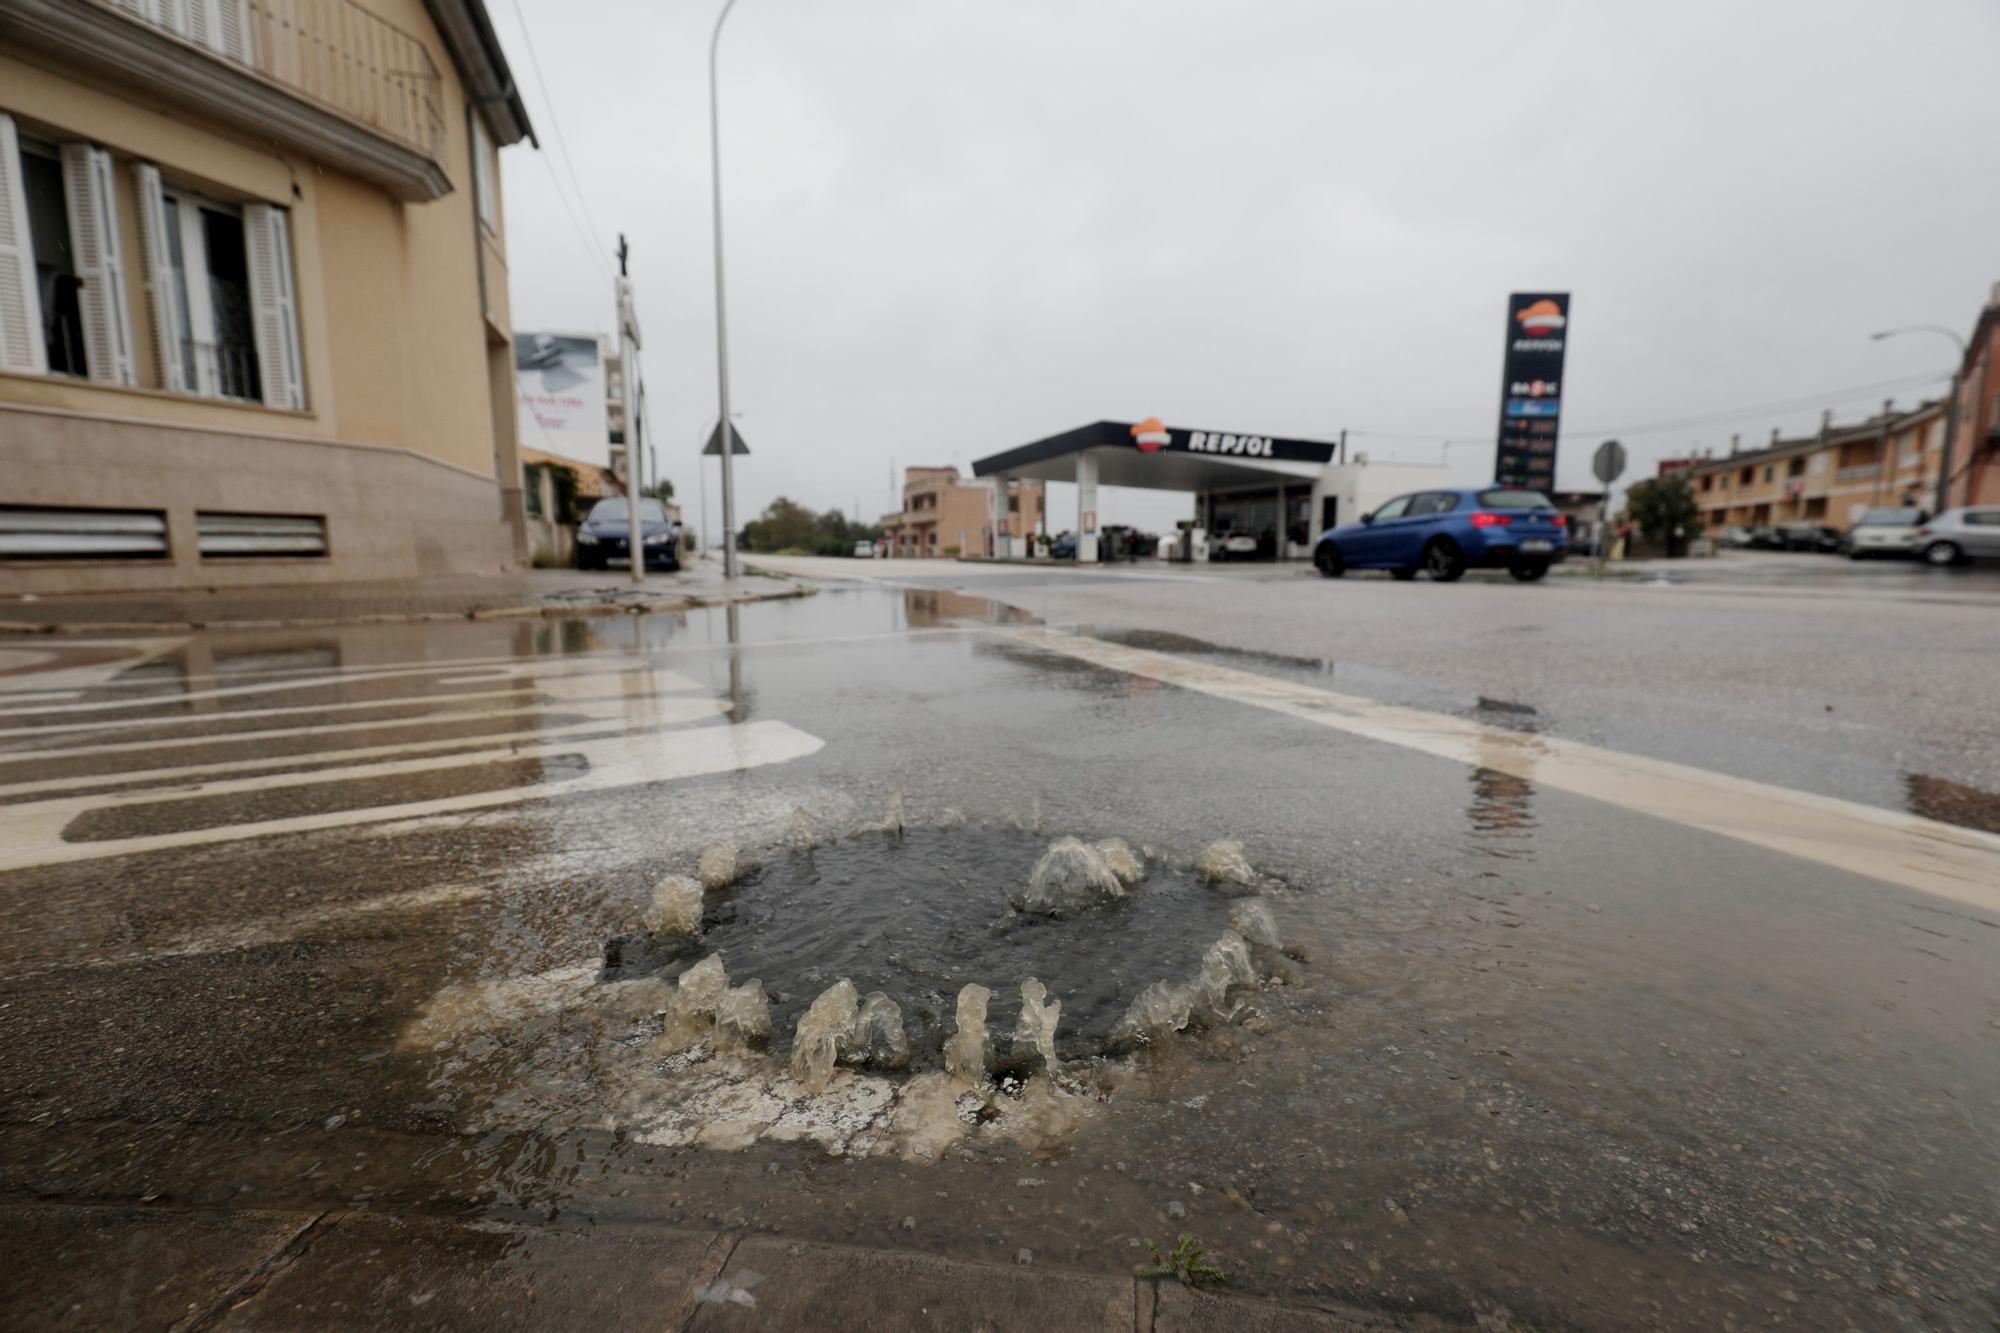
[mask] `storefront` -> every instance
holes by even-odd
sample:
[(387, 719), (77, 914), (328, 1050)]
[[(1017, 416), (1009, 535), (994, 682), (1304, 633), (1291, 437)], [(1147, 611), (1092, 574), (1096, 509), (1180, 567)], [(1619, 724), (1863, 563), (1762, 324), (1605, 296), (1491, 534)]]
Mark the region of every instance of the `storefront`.
[(1134, 423), (1101, 421), (975, 461), (974, 476), (1002, 482), (1023, 478), (1074, 483), (1078, 488), (1077, 560), (1088, 563), (1099, 559), (1098, 485), (1177, 491), (1194, 496), (1194, 528), (1217, 550), (1226, 534), (1249, 537), (1256, 546), (1244, 559), (1307, 559), (1321, 531), (1359, 516), (1363, 509), (1410, 489), (1444, 484), (1442, 467), (1368, 463), (1364, 457), (1335, 463), (1335, 444), (1249, 433), (1185, 429), (1149, 419)]

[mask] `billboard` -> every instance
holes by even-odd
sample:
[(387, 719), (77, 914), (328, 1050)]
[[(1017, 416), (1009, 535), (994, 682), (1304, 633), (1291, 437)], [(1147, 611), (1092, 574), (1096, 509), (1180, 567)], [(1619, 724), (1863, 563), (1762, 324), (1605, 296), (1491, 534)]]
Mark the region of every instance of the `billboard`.
[(611, 466), (605, 366), (601, 335), (516, 331), (514, 344), (518, 393), (517, 431), (521, 445), (573, 461), (606, 468)]
[(1497, 483), (1547, 491), (1554, 486), (1569, 305), (1569, 293), (1513, 293), (1508, 300), (1507, 336), (1494, 478)]

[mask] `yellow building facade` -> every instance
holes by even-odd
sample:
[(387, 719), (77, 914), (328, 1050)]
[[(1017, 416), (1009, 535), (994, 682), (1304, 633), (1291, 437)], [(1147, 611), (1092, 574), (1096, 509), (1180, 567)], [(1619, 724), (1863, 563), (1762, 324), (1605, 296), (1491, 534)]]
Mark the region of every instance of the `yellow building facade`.
[(480, 0), (0, 0), (0, 590), (44, 592), (412, 577), (518, 566), (524, 542), (498, 149), (532, 134)]

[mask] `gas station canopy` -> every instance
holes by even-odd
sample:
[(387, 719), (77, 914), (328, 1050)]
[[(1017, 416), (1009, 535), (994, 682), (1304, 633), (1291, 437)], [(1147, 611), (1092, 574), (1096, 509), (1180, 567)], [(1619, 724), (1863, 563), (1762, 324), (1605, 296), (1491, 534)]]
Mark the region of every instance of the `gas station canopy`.
[(1198, 492), (1270, 484), (1275, 480), (1315, 476), (1333, 459), (1333, 443), (1278, 438), (1274, 436), (1170, 427), (1151, 419), (1136, 423), (1101, 421), (974, 461), (972, 468), (976, 477), (996, 476), (1066, 482), (1078, 480), (1078, 462), (1085, 456), (1095, 463), (1095, 482), (1112, 486)]

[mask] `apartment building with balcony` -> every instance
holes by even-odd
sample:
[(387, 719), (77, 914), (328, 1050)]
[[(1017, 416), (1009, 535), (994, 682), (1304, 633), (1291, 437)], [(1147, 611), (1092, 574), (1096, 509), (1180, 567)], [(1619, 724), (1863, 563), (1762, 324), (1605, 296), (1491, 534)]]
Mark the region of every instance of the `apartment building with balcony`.
[(1903, 412), (1886, 403), (1881, 413), (1848, 426), (1834, 426), (1829, 415), (1816, 435), (1790, 439), (1773, 438), (1768, 447), (1716, 457), (1694, 456), (1681, 469), (1689, 479), (1705, 530), (1712, 533), (1722, 527), (1809, 523), (1845, 529), (1870, 507), (1931, 506), (1943, 458), (1945, 411), (1942, 402), (1928, 402)]
[[(902, 510), (881, 516), (882, 535), (891, 556), (910, 558), (940, 558), (961, 555), (993, 555), (996, 530), (993, 483), (963, 481), (956, 466), (905, 468)], [(1040, 481), (1008, 481), (1004, 514), (998, 516), (997, 531), (1016, 537), (1027, 537), (1040, 527), (1045, 505), (1045, 487)]]
[(62, 591), (408, 577), (515, 567), (525, 544), (498, 149), (533, 135), (482, 0), (0, 0), (0, 591)]

